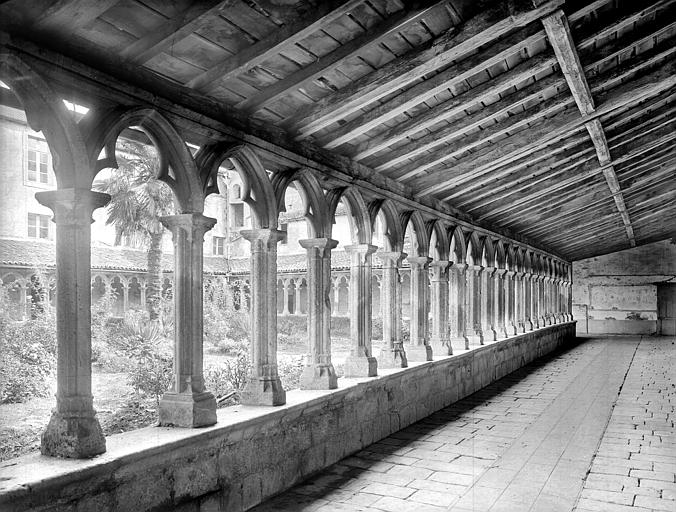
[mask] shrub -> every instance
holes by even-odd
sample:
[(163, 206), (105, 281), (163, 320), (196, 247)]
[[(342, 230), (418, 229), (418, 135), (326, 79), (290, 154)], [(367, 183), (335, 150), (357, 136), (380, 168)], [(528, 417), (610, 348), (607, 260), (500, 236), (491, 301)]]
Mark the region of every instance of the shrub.
[(283, 385), (286, 390), (298, 389), (300, 384), (300, 377), (304, 368), (304, 356), (281, 356), (278, 361), (278, 372)]
[(331, 319), (331, 330), (332, 336), (338, 337), (342, 337), (346, 338), (350, 336), (350, 317), (340, 317), (332, 316)]
[(381, 317), (377, 317), (372, 319), (372, 340), (382, 340), (383, 336), (383, 321)]
[(236, 355), (245, 352), (248, 346), (249, 328), (249, 313), (242, 309), (236, 310), (233, 305), (233, 289), (228, 283), (208, 283), (204, 290), (204, 339), (205, 345), (219, 352)]
[(204, 375), (206, 389), (212, 392), (216, 397), (220, 406), (225, 405), (221, 399), (234, 392), (230, 405), (233, 405), (239, 402), (239, 394), (245, 386), (250, 369), (248, 355), (241, 353), (236, 357), (225, 361), (219, 365), (212, 365), (205, 368)]
[(11, 321), (5, 313), (10, 310), (5, 307), (8, 300), (5, 288), (0, 287), (0, 403), (22, 402), (34, 397), (44, 397), (51, 394), (56, 372), (56, 324), (53, 312), (50, 308), (35, 309), (31, 320), (20, 322)]

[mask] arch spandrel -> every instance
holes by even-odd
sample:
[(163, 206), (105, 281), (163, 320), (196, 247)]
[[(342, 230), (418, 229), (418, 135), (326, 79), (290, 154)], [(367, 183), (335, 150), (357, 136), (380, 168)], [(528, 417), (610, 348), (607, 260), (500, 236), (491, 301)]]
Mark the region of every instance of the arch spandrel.
[(29, 126), (34, 130), (43, 133), (51, 151), (57, 188), (90, 188), (92, 162), (89, 158), (85, 142), (80, 129), (60, 99), (38, 72), (8, 48), (0, 46), (0, 76), (22, 104)]

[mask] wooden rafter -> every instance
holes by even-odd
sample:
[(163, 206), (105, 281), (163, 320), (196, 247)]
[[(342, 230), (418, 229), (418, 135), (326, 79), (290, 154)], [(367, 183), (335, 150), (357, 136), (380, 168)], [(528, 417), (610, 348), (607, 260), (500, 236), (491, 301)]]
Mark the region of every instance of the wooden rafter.
[(355, 8), (365, 0), (351, 0), (344, 3), (339, 0), (329, 0), (319, 3), (310, 18), (305, 17), (282, 27), (267, 37), (231, 56), (189, 81), (186, 86), (201, 92), (208, 92), (215, 82), (226, 82), (242, 74), (283, 51), (294, 46), (299, 42), (326, 25), (355, 9)]
[(238, 109), (248, 112), (255, 112), (272, 104), (292, 91), (300, 89), (319, 78), (329, 70), (363, 53), (367, 48), (376, 45), (413, 24), (421, 21), (447, 0), (430, 7), (412, 10), (404, 9), (387, 18), (380, 23), (326, 55), (320, 57), (314, 62), (235, 105)]
[(534, 9), (524, 7), (527, 2), (519, 1), (520, 12), (505, 17), (504, 4), (484, 10), (463, 24), (458, 30), (443, 35), (419, 50), (407, 53), (359, 80), (301, 111), (288, 124), (296, 129), (301, 139), (340, 120), (344, 117), (406, 86), (469, 53), (477, 47), (483, 46), (552, 12), (562, 4), (562, 0), (551, 0), (542, 6)]

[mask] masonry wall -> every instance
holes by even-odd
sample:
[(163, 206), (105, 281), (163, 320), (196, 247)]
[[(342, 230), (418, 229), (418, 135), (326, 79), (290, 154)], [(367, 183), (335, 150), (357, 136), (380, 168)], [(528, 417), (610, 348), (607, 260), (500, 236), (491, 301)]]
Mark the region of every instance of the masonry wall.
[(202, 429), (176, 429), (152, 427), (109, 437), (107, 453), (91, 460), (58, 460), (32, 454), (0, 464), (0, 508), (3, 512), (34, 511), (163, 511), (188, 512), (243, 511), (292, 486), (324, 468), (470, 394), (573, 339), (575, 324), (570, 322), (551, 326), (431, 362), (415, 363), (408, 369), (382, 370), (382, 376), (363, 379), (339, 379), (340, 389), (329, 391), (293, 391), (287, 394), (287, 404), (279, 407), (239, 407), (218, 410), (218, 425)]
[(577, 322), (577, 333), (640, 334), (656, 334), (658, 317), (657, 284), (671, 281), (676, 283), (676, 246), (668, 241), (663, 241), (606, 255), (573, 262), (573, 314)]

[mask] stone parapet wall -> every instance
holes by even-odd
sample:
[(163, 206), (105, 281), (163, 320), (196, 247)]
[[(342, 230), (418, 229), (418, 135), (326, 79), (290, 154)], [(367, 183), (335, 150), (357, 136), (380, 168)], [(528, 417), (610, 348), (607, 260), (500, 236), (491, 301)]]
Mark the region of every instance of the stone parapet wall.
[(328, 391), (292, 391), (287, 394), (287, 404), (277, 407), (237, 407), (218, 410), (218, 424), (204, 429), (184, 429), (151, 427), (109, 437), (105, 454), (89, 460), (63, 460), (31, 455), (0, 463), (0, 508), (3, 512), (34, 511), (182, 511), (198, 512), (243, 511), (284, 490), (345, 457), (492, 383), (524, 365), (562, 346), (575, 337), (575, 321), (546, 327), (477, 348), (467, 352), (422, 363), (413, 363), (406, 369), (380, 370), (377, 378), (339, 379), (339, 389)]

